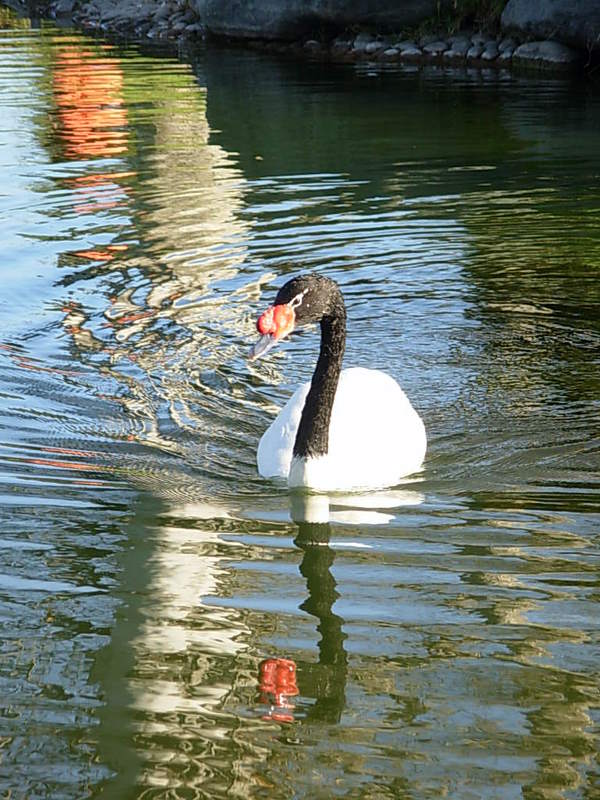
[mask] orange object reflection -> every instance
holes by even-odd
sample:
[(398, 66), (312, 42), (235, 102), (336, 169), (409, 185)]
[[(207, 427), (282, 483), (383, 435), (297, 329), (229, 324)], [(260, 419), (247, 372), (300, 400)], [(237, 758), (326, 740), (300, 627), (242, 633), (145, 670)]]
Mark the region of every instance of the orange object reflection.
[(280, 658), (270, 658), (262, 661), (259, 666), (259, 680), (260, 702), (271, 707), (268, 712), (261, 717), (266, 720), (273, 720), (279, 722), (294, 722), (292, 697), (298, 695), (299, 691), (296, 682), (296, 665), (293, 660)]
[[(71, 44), (58, 49), (53, 75), (53, 89), (58, 121), (58, 132), (63, 145), (63, 153), (66, 159), (112, 158), (127, 152), (129, 132), (127, 110), (123, 97), (123, 72), (120, 60), (77, 44)], [(136, 172), (122, 171), (81, 174), (66, 181), (74, 188), (74, 210), (78, 215), (100, 213), (127, 205), (128, 197), (122, 180), (134, 176)], [(114, 260), (120, 250), (126, 249), (126, 245), (111, 244), (101, 247), (87, 247), (74, 251), (73, 255), (87, 260), (108, 263)]]
[(123, 76), (119, 60), (113, 58), (99, 57), (91, 51), (73, 45), (60, 49), (55, 66), (53, 84), (63, 140), (65, 144), (65, 155), (69, 158), (119, 155), (127, 150), (127, 112), (122, 98)]

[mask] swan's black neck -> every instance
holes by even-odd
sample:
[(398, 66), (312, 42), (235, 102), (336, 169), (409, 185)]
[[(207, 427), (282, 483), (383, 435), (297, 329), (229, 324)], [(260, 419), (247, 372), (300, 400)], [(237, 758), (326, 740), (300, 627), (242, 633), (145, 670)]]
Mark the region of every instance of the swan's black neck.
[(341, 369), (345, 346), (346, 332), (346, 312), (341, 293), (337, 290), (331, 301), (329, 311), (321, 320), (321, 342), (319, 356), (301, 417), (292, 454), (302, 458), (321, 456), (328, 452), (330, 418)]

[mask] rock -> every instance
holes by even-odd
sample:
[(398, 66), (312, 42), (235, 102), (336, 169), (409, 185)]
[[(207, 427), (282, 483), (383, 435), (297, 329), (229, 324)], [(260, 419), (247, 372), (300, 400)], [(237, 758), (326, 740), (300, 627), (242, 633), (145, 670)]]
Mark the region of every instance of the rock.
[(410, 59), (413, 58), (420, 58), (423, 54), (420, 48), (415, 45), (411, 45), (413, 46), (408, 46), (401, 49), (401, 57)]
[(375, 37), (371, 34), (367, 33), (360, 33), (355, 37), (352, 48), (354, 52), (360, 53), (365, 52), (367, 46), (375, 41)]
[(136, 24), (135, 29), (135, 34), (140, 37), (145, 37), (150, 29), (151, 23), (147, 20), (142, 20)]
[(435, 34), (425, 34), (420, 38), (419, 43), (420, 47), (423, 48), (427, 45), (432, 43), (438, 40), (439, 36)]
[(184, 13), (183, 20), (188, 24), (194, 23), (198, 21), (198, 17), (196, 13), (191, 8), (187, 8)]
[(494, 41), (487, 43), (484, 48), (483, 52), (481, 54), (481, 59), (485, 61), (491, 61), (496, 59), (499, 53), (499, 49), (497, 43)]
[(483, 51), (483, 46), (480, 44), (473, 44), (467, 51), (466, 55), (468, 59), (479, 59)]
[(75, 4), (75, 0), (58, 0), (58, 2), (54, 5), (53, 9), (55, 16), (61, 16), (70, 15), (73, 11)]
[(430, 43), (426, 44), (423, 48), (424, 52), (431, 56), (438, 56), (448, 49), (448, 45), (447, 42), (437, 39)]
[(314, 53), (322, 51), (322, 46), (320, 42), (314, 39), (310, 39), (305, 42), (303, 46), (305, 51)]
[(337, 37), (331, 44), (330, 48), (332, 53), (339, 55), (343, 54), (347, 52), (351, 49), (352, 45), (352, 41), (341, 37)]
[(166, 19), (170, 16), (171, 12), (170, 5), (166, 2), (162, 2), (158, 7), (154, 15), (155, 20), (162, 20)]
[(371, 55), (376, 53), (383, 49), (384, 45), (378, 41), (374, 41), (369, 43), (365, 46), (364, 51), (365, 53)]
[(417, 47), (415, 41), (411, 40), (402, 40), (395, 45), (401, 52), (407, 49), (413, 49)]
[(450, 8), (453, 0), (402, 0), (378, 0), (377, 4), (370, 0), (244, 0), (190, 0), (190, 4), (211, 34), (218, 36), (291, 40), (297, 40), (324, 26), (341, 30), (354, 26), (368, 26), (374, 29), (401, 29), (418, 24), (429, 17), (436, 16), (441, 8)]
[(375, 40), (375, 37), (371, 33), (365, 32), (361, 32), (354, 37), (354, 42), (355, 46), (361, 46), (363, 47)]
[(596, 0), (536, 0), (509, 0), (501, 16), (501, 25), (503, 30), (516, 31), (523, 35), (541, 40), (549, 38), (584, 49), (600, 49), (600, 3)]
[(462, 35), (454, 35), (447, 40), (449, 44), (452, 49), (459, 48), (465, 48), (465, 52), (472, 45), (472, 41), (470, 36)]
[(571, 48), (558, 42), (546, 40), (544, 41), (528, 42), (517, 47), (513, 54), (513, 62), (526, 66), (544, 68), (558, 68), (567, 69), (576, 66), (581, 60), (580, 54)]
[(399, 50), (395, 48), (389, 48), (384, 50), (381, 57), (387, 60), (393, 60), (397, 58), (400, 54)]
[(516, 43), (514, 39), (509, 37), (501, 40), (498, 46), (499, 52), (502, 53), (508, 50), (512, 51), (516, 48)]
[(511, 62), (514, 51), (514, 48), (509, 48), (502, 50), (499, 54), (497, 58), (497, 62), (504, 63)]
[(461, 59), (465, 57), (471, 45), (470, 40), (466, 39), (457, 40), (452, 43), (450, 48), (443, 53), (444, 59), (452, 60), (453, 59)]

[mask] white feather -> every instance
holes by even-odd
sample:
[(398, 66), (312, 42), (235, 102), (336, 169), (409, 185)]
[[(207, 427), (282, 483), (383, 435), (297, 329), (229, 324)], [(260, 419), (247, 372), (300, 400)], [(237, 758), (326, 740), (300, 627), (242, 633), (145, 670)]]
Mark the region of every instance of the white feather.
[(324, 456), (306, 459), (292, 458), (293, 447), (306, 396), (310, 387), (308, 382), (299, 387), (261, 438), (257, 453), (258, 471), (264, 477), (287, 477), (290, 486), (310, 488), (319, 491), (337, 491), (381, 488), (396, 485), (400, 479), (421, 469), (426, 449), (426, 435), (423, 422), (396, 381), (382, 371), (359, 368), (349, 368), (341, 372), (332, 411), (329, 434), (329, 452)]

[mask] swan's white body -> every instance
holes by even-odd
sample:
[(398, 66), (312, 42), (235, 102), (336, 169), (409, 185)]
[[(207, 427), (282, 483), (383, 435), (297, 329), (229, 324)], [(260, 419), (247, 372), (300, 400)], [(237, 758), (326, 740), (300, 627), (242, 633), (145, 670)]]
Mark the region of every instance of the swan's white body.
[(257, 453), (258, 471), (264, 477), (287, 477), (290, 487), (304, 487), (319, 491), (345, 491), (383, 488), (396, 485), (400, 479), (421, 469), (426, 449), (426, 435), (423, 422), (396, 381), (382, 371), (360, 368), (342, 369), (332, 410), (329, 432), (329, 449), (327, 455), (303, 459), (292, 456), (295, 438), (310, 382), (299, 387), (261, 438)]

